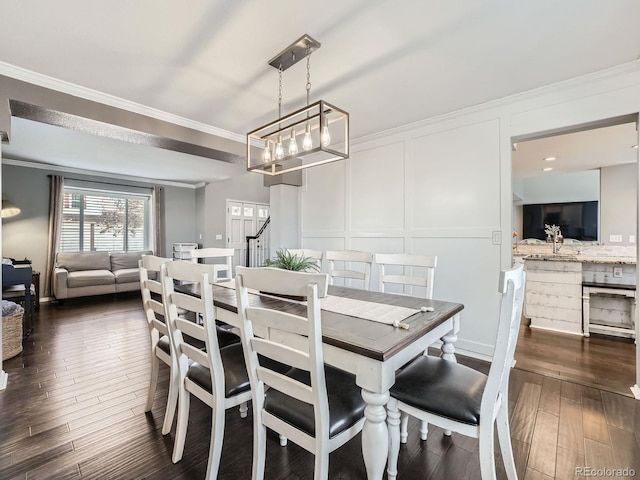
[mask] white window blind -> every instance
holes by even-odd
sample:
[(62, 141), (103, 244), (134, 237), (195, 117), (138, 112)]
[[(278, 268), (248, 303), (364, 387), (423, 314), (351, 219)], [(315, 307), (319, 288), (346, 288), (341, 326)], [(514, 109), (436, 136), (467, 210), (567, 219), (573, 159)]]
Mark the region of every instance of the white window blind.
[(114, 252), (150, 250), (152, 234), (150, 224), (151, 195), (65, 187), (59, 251), (68, 252), (91, 251), (107, 251)]

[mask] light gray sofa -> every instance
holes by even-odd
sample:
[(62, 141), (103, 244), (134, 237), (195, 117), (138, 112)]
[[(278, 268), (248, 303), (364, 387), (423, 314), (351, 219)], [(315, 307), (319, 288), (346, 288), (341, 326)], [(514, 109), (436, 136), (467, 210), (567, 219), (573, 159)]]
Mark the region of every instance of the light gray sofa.
[(102, 252), (83, 252), (77, 253), (61, 252), (57, 253), (53, 277), (53, 292), (56, 299), (61, 300), (69, 298), (140, 290), (138, 262), (144, 254), (152, 254), (151, 250), (141, 252), (116, 253)]

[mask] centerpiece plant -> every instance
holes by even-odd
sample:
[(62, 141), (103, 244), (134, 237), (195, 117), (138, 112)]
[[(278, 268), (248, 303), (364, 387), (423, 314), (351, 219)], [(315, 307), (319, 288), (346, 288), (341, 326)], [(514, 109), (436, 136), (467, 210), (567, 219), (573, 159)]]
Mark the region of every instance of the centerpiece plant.
[[(266, 260), (264, 266), (299, 272), (312, 271), (321, 271), (316, 261), (311, 258), (302, 256), (300, 257), (290, 252), (286, 249), (276, 250), (276, 254), (275, 258)], [(299, 301), (306, 301), (306, 297), (300, 296), (281, 295), (268, 292), (262, 292), (267, 294), (286, 298)]]
[(315, 260), (304, 256), (300, 257), (290, 252), (286, 249), (276, 250), (276, 257), (265, 261), (264, 266), (294, 271), (308, 271), (312, 270), (319, 271), (319, 267)]

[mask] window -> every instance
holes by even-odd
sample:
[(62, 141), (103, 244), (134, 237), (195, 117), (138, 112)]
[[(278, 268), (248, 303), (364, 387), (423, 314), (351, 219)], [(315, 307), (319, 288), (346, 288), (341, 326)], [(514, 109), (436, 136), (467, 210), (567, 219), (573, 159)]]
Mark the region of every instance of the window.
[(138, 251), (150, 249), (152, 236), (150, 215), (151, 207), (151, 194), (138, 194), (123, 192), (105, 191), (72, 187), (65, 187), (64, 194), (62, 220), (59, 251), (68, 252), (91, 251), (109, 251), (113, 252), (130, 251)]

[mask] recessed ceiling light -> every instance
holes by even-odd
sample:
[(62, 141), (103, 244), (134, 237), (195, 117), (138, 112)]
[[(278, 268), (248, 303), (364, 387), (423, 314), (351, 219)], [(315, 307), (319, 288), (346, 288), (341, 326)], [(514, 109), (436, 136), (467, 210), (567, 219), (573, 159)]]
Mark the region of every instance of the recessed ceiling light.
[(545, 156), (544, 161), (548, 161), (549, 162), (557, 160), (557, 157), (553, 156), (548, 156), (550, 157), (546, 157)]
[(543, 168), (542, 171), (550, 171), (554, 169), (551, 167), (545, 167), (547, 168)]

